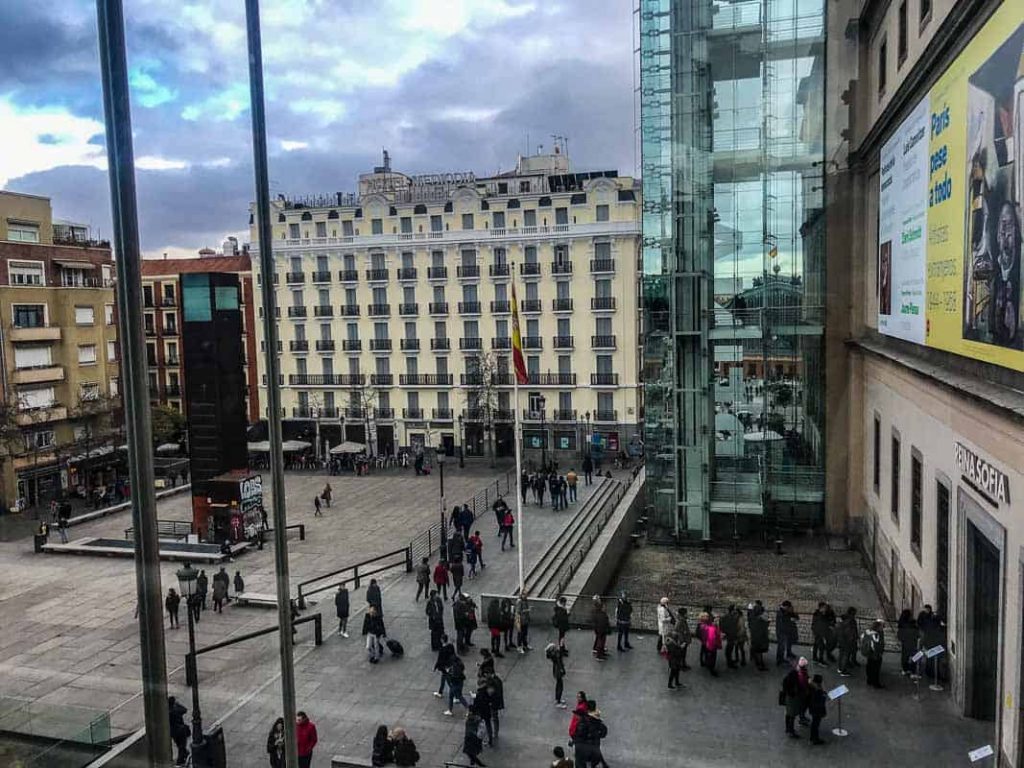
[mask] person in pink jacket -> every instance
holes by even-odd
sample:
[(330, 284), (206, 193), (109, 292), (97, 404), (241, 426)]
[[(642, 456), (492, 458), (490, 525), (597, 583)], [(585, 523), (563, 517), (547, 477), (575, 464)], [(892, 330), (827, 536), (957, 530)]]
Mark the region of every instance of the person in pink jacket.
[(701, 636), (704, 653), (704, 663), (712, 676), (717, 677), (718, 674), (715, 668), (718, 650), (722, 647), (722, 634), (717, 616), (712, 616), (704, 626)]

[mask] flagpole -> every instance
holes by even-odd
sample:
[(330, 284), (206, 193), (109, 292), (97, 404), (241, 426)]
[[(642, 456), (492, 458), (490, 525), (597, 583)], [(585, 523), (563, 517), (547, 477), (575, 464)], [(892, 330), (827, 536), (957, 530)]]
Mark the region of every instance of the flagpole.
[(522, 438), (518, 404), (519, 372), (516, 366), (515, 357), (517, 345), (521, 349), (521, 337), (518, 318), (518, 310), (515, 286), (515, 264), (511, 262), (510, 267), (513, 321), (513, 411), (517, 493), (516, 494), (517, 520), (518, 524), (517, 535), (519, 586), (519, 595), (523, 596), (525, 592), (525, 583), (523, 537), (524, 521), (523, 515), (522, 462)]

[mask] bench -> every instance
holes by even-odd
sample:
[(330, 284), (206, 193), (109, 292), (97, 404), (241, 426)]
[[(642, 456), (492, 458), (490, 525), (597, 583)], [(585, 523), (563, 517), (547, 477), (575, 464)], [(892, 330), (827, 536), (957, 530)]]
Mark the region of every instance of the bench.
[[(157, 520), (158, 538), (183, 539), (192, 533), (192, 523), (188, 521), (168, 520)], [(134, 527), (130, 527), (124, 530), (125, 539), (130, 540), (134, 538)]]
[(373, 765), (371, 759), (338, 755), (334, 755), (331, 759), (331, 768), (372, 768)]
[(274, 594), (245, 591), (240, 593), (235, 594), (233, 598), (240, 606), (247, 605), (262, 607), (277, 608), (277, 596)]

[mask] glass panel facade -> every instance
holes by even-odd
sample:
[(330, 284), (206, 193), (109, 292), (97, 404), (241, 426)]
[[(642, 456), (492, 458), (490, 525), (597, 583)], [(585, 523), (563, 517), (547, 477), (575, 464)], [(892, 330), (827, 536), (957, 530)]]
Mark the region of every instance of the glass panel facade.
[(657, 532), (680, 538), (709, 538), (784, 519), (823, 521), (824, 455), (823, 372), (824, 270), (822, 203), (822, 107), (824, 96), (824, 5), (822, 0), (770, 0), (730, 3), (707, 0), (640, 0), (641, 131), (644, 195), (645, 448), (648, 462), (648, 486)]

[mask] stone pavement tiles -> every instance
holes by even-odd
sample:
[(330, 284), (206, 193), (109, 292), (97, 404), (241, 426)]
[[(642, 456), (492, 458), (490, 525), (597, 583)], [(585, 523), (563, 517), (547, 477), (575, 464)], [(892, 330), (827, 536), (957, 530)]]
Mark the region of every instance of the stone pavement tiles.
[[(0, 694), (45, 703), (79, 704), (109, 711), (115, 736), (132, 731), (142, 724), (134, 565), (131, 559), (63, 555), (33, 554), (31, 537), (0, 544)], [(292, 582), (403, 546), (409, 538), (437, 519), (437, 476), (415, 477), (410, 469), (386, 471), (363, 477), (288, 472), (285, 478), (288, 522), (307, 524), (307, 540), (289, 537), (289, 559)], [(277, 660), (276, 640), (263, 638), (200, 657), (200, 671), (206, 676), (222, 670), (245, 691), (262, 675), (261, 666), (272, 669)], [(274, 612), (231, 605), (223, 614), (205, 613), (197, 629), (200, 646), (274, 624)], [(465, 500), (506, 472), (507, 466), (494, 470), (477, 463), (462, 469), (446, 467), (445, 488), (450, 503)], [(250, 552), (228, 565), (230, 572), (241, 569), (248, 590), (274, 592), (274, 548), (268, 545), (263, 551)], [(188, 645), (184, 609), (181, 630), (165, 629), (171, 693), (190, 701), (181, 668)], [(127, 511), (73, 528), (73, 537), (108, 536), (122, 539), (131, 522)], [(159, 519), (190, 519), (190, 497), (178, 496), (159, 501)], [(312, 499), (330, 481), (335, 501), (322, 518), (313, 518)], [(160, 563), (163, 592), (178, 585), (175, 573), (180, 563)], [(204, 714), (208, 722), (220, 713), (214, 700)], [(311, 627), (300, 628), (300, 640), (311, 635)]]
[[(634, 637), (634, 650), (600, 663), (591, 657), (592, 633), (580, 630), (571, 632), (564, 698), (570, 702), (579, 688), (597, 699), (610, 732), (603, 751), (612, 766), (787, 766), (812, 762), (836, 766), (906, 765), (926, 757), (936, 766), (962, 762), (967, 750), (991, 740), (991, 725), (959, 718), (953, 713), (947, 695), (923, 691), (922, 702), (913, 702), (911, 685), (897, 676), (895, 657), (886, 658), (887, 691), (869, 691), (861, 676), (845, 679), (821, 668), (829, 688), (844, 682), (852, 689), (843, 706), (843, 722), (852, 734), (841, 742), (829, 734), (837, 719), (834, 710), (824, 724), (828, 746), (813, 749), (807, 741), (788, 740), (783, 733), (783, 711), (776, 699), (784, 669), (758, 674), (751, 665), (736, 671), (724, 669), (724, 654), (719, 654), (721, 678), (713, 679), (696, 665), (696, 647), (691, 648), (692, 670), (684, 674), (685, 690), (667, 691), (667, 669), (650, 636)], [(405, 645), (406, 657), (369, 665), (360, 633), (362, 613), (352, 615), (349, 640), (332, 635), (320, 649), (299, 648), (296, 657), (297, 704), (316, 722), (321, 740), (313, 764), (328, 767), (333, 753), (367, 757), (377, 725), (403, 726), (418, 745), (422, 766), (438, 766), (461, 757), (464, 710), (457, 704), (454, 718), (443, 717), (444, 701), (433, 696), (438, 681), (421, 602), (414, 603), (415, 578), (403, 574), (386, 583), (383, 602), (387, 631)], [(484, 750), (483, 762), (501, 768), (548, 765), (553, 745), (565, 745), (570, 712), (554, 707), (550, 664), (543, 656), (543, 647), (556, 636), (552, 627), (534, 623), (530, 636), (535, 651), (524, 656), (513, 653), (496, 662), (505, 684), (506, 704), (497, 748)], [(230, 765), (257, 765), (264, 759), (266, 733), (281, 708), (276, 677), (263, 680), (262, 689), (238, 699), (223, 719)], [(466, 589), (471, 594), (508, 592), (516, 580), (515, 554), (498, 552), (492, 527), (485, 529), (487, 571)], [(526, 551), (538, 557), (543, 547), (563, 526), (568, 516), (527, 506)], [(475, 648), (466, 656), (468, 693), (474, 682), (479, 649), (488, 645), (488, 633), (483, 627), (474, 634)], [(324, 617), (333, 616), (333, 606), (323, 606)]]

